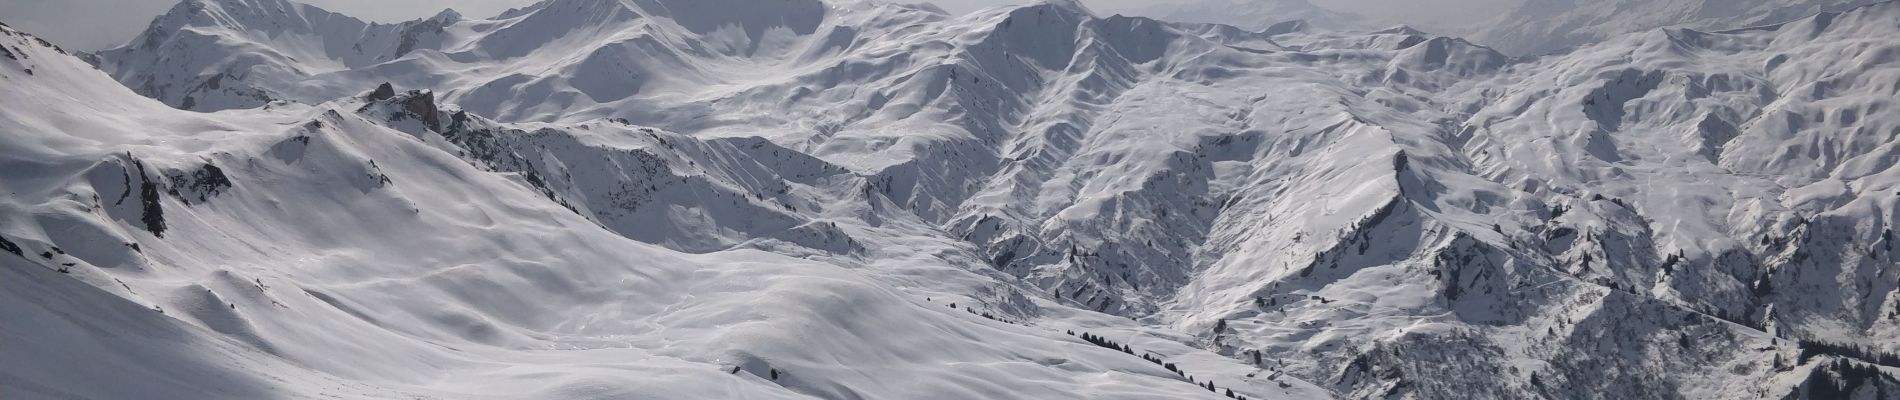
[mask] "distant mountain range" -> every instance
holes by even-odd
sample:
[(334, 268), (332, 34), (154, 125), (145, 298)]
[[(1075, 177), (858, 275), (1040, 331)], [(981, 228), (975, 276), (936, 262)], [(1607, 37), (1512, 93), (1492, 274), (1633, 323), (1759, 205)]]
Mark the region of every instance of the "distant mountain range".
[(1524, 0), (1515, 7), (1497, 10), (1472, 24), (1450, 24), (1418, 18), (1371, 17), (1319, 7), (1305, 0), (1195, 0), (1130, 9), (1129, 13), (1174, 21), (1228, 24), (1252, 30), (1270, 30), (1274, 25), (1312, 27), (1331, 30), (1370, 30), (1405, 24), (1422, 27), (1435, 33), (1461, 37), (1515, 56), (1539, 55), (1607, 40), (1621, 35), (1663, 28), (1687, 28), (1703, 30), (1720, 30), (1774, 24), (1825, 12), (1837, 12), (1877, 2), (1872, 0)]
[[(1592, 4), (1557, 13), (1537, 2), (1514, 12), (1585, 28), (1498, 24), (1471, 36), (1509, 50), (1293, 4), (1243, 27), (1182, 15), (1183, 22), (1095, 13), (1073, 1), (1050, 1), (963, 14), (870, 0), (551, 0), (484, 18), (452, 12), (395, 24), (371, 23), (285, 0), (186, 0), (123, 48), (77, 55), (9, 27), (0, 32), (0, 298), (0, 398), (961, 398), (1882, 399), (1900, 391), (1900, 275), (1890, 227), (1900, 223), (1900, 4), (1746, 6), (1690, 12), (1669, 2)], [(1687, 20), (1718, 29), (1648, 28)]]

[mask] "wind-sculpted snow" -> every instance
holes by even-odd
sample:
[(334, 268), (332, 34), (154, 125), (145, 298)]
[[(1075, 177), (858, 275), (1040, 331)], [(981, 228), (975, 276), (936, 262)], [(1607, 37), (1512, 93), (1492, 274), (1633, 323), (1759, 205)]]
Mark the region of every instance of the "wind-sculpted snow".
[[(254, 359), (273, 375), (255, 390), (353, 394), (555, 396), (907, 398), (1200, 397), (1208, 381), (1253, 398), (1828, 398), (1898, 394), (1900, 287), (1892, 252), (1899, 125), (1890, 107), (1900, 91), (1900, 2), (1737, 30), (1652, 29), (1529, 60), (1403, 26), (1361, 33), (1285, 25), (1263, 30), (1097, 14), (1066, 0), (948, 15), (928, 7), (853, 1), (728, 2), (553, 0), (479, 20), (454, 15), (340, 33), (305, 26), (328, 14), (307, 6), (224, 0), (181, 4), (139, 42), (99, 55), (110, 77), (46, 46), (6, 46), (5, 78), (25, 89), (0, 96), (9, 178), (1, 235), (35, 276), (21, 290), (51, 290), (39, 280), (69, 277), (88, 284), (72, 304), (149, 304), (193, 330), (179, 342)], [(316, 51), (309, 43), (359, 41), (377, 29), (434, 32), (363, 53)], [(172, 100), (208, 78), (239, 92), (191, 91), (193, 107)], [(201, 100), (264, 92), (254, 103)], [(69, 306), (39, 305), (19, 313), (60, 314)], [(7, 340), (31, 340), (49, 331), (8, 331)], [(199, 49), (173, 62), (165, 48)]]

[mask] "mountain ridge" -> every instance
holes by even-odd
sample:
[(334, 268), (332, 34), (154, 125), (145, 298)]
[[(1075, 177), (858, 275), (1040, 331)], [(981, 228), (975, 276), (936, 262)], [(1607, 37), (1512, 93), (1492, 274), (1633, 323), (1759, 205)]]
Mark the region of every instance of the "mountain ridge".
[[(309, 104), (280, 102), (203, 114), (164, 109), (156, 129), (242, 133), (255, 145), (178, 143), (74, 155), (63, 147), (42, 152), (66, 164), (99, 163), (77, 189), (34, 189), (152, 200), (157, 212), (127, 203), (52, 210), (163, 255), (263, 263), (289, 260), (232, 256), (231, 245), (286, 247), (193, 235), (220, 231), (231, 198), (264, 220), (293, 221), (261, 210), (301, 192), (315, 211), (361, 205), (392, 221), (422, 214), (410, 239), (450, 242), (429, 229), (466, 232), (496, 247), (456, 246), (478, 256), (414, 255), (324, 229), (244, 228), (256, 236), (331, 241), (399, 262), (397, 272), (433, 277), (398, 286), (446, 296), (447, 314), (359, 288), (367, 259), (305, 250), (324, 274), (245, 268), (323, 294), (307, 306), (343, 311), (316, 320), (398, 342), (412, 338), (476, 345), (553, 343), (578, 346), (627, 335), (691, 364), (777, 376), (782, 361), (817, 375), (785, 384), (809, 397), (924, 395), (808, 363), (829, 356), (884, 363), (903, 345), (824, 342), (803, 353), (785, 332), (857, 335), (852, 304), (879, 310), (863, 318), (928, 336), (964, 324), (925, 313), (955, 303), (1005, 332), (1078, 331), (1161, 352), (1254, 397), (1825, 398), (1843, 392), (1877, 395), (1900, 388), (1885, 364), (1900, 298), (1888, 252), (1893, 221), (1895, 121), (1881, 116), (1895, 92), (1895, 1), (1739, 31), (1652, 30), (1534, 58), (1515, 58), (1471, 42), (1405, 28), (1349, 33), (1315, 29), (1262, 32), (1123, 16), (1100, 17), (1070, 2), (995, 8), (963, 16), (871, 2), (773, 28), (703, 28), (628, 13), (550, 35), (529, 21), (586, 4), (645, 10), (625, 1), (559, 0), (445, 27), (441, 48), (419, 47), (392, 63), (310, 76), (348, 93)], [(187, 320), (273, 354), (302, 345), (280, 317), (199, 309)], [(97, 76), (74, 59), (35, 78), (79, 82), (107, 107), (163, 108)], [(579, 52), (595, 64), (542, 60), (540, 44), (499, 63), (482, 43), (510, 27)], [(57, 126), (24, 94), (9, 94), (20, 110), (0, 117), (23, 132), (131, 132), (129, 125)], [(788, 301), (770, 315), (809, 323), (760, 327), (732, 317), (764, 304), (734, 297), (742, 285)], [(1010, 336), (992, 347), (903, 356), (1018, 362), (992, 356), (1047, 344), (1042, 338)], [(780, 339), (726, 346), (662, 335), (660, 325)], [(1163, 380), (1195, 373), (1142, 369), (1062, 348), (1089, 368)], [(600, 301), (621, 287), (585, 283), (604, 275), (677, 297)], [(75, 241), (33, 232), (35, 224), (15, 224), (4, 237), (31, 250)], [(125, 290), (172, 285), (87, 261), (79, 275), (132, 280)], [(1066, 385), (1079, 379), (1040, 368), (1063, 363), (1039, 358), (1013, 371)], [(195, 283), (222, 298), (245, 292), (241, 277)], [(985, 388), (979, 397), (1063, 390), (1012, 380), (1012, 390)], [(117, 293), (162, 304), (205, 304), (188, 286), (171, 301)], [(679, 260), (622, 271), (615, 257)], [(542, 296), (583, 311), (534, 310)], [(244, 80), (275, 92), (292, 93), (295, 83)], [(941, 346), (970, 347), (976, 335), (939, 337)], [(501, 292), (500, 298), (468, 295), (462, 284)], [(202, 246), (208, 252), (164, 249), (166, 241)], [(407, 381), (344, 376), (399, 388)], [(139, 48), (101, 56), (136, 61)], [(95, 249), (81, 260), (122, 259)], [(756, 265), (795, 262), (789, 273)], [(573, 68), (533, 75), (515, 68)], [(312, 180), (307, 188), (271, 176)]]

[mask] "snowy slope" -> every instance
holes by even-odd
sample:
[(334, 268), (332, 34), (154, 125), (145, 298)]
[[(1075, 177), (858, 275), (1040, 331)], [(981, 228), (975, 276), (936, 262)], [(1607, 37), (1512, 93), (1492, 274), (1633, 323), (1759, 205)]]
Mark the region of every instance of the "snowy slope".
[(1279, 33), (1307, 29), (1335, 31), (1356, 30), (1401, 24), (1430, 27), (1431, 31), (1463, 37), (1514, 56), (1536, 56), (1599, 42), (1623, 35), (1666, 27), (1715, 30), (1768, 25), (1801, 18), (1824, 12), (1837, 12), (1880, 1), (1876, 0), (1522, 0), (1507, 9), (1471, 11), (1484, 14), (1470, 23), (1453, 24), (1422, 18), (1392, 17), (1388, 20), (1318, 7), (1305, 0), (1197, 0), (1108, 11), (1155, 17), (1163, 20), (1228, 24), (1248, 29)]
[[(1900, 388), (1870, 362), (1896, 367), (1897, 266), (1888, 255), (1892, 213), (1900, 2), (1735, 31), (1647, 30), (1531, 60), (1403, 27), (1367, 32), (1296, 29), (1255, 32), (1229, 26), (1098, 15), (1070, 0), (947, 15), (933, 9), (862, 1), (731, 2), (552, 0), (485, 19), (450, 18), (407, 52), (320, 52), (308, 43), (363, 42), (380, 28), (300, 29), (321, 10), (240, 0), (203, 0), (183, 4), (145, 35), (162, 39), (100, 54), (108, 78), (70, 60), (44, 88), (7, 95), (8, 143), (32, 169), (7, 199), (12, 215), (62, 215), (64, 219), (7, 225), (4, 236), (30, 250), (72, 241), (69, 219), (142, 246), (76, 252), (72, 275), (136, 304), (204, 310), (197, 285), (226, 300), (251, 287), (298, 287), (327, 318), (201, 312), (181, 316), (205, 340), (290, 361), (297, 379), (448, 396), (493, 390), (524, 396), (720, 386), (780, 394), (769, 377), (753, 386), (713, 382), (715, 374), (625, 380), (600, 371), (683, 368), (711, 372), (795, 364), (788, 394), (827, 398), (1204, 396), (1172, 379), (1191, 374), (1255, 397), (1436, 398), (1835, 398), (1839, 389), (1875, 399)], [(158, 100), (227, 98), (217, 88), (250, 88), (284, 102), (204, 102), (196, 115), (137, 98), (110, 78)], [(1066, 346), (1069, 331), (1101, 336), (1179, 364), (1175, 374), (1134, 356)], [(311, 355), (345, 345), (296, 333), (308, 325), (362, 333), (337, 362)], [(145, 253), (165, 267), (101, 268)], [(434, 372), (364, 373), (340, 367), (349, 363)], [(203, 56), (163, 58), (175, 48), (199, 49)], [(541, 386), (541, 373), (577, 379)], [(62, 254), (29, 261), (51, 268)]]
[[(446, 136), (480, 124), (526, 140), (555, 140), (515, 127), (454, 118), (457, 128), (437, 125), (459, 111), (430, 107), (427, 92), (372, 91), (331, 102), (201, 114), (179, 111), (133, 93), (82, 62), (10, 28), (0, 28), (0, 76), (12, 90), (0, 98), (6, 197), (0, 205), (5, 316), (0, 343), (10, 354), (0, 365), (4, 398), (125, 397), (578, 398), (965, 398), (980, 397), (1215, 398), (1205, 389), (1140, 357), (1091, 345), (1054, 327), (1006, 323), (944, 306), (965, 296), (930, 297), (841, 266), (747, 249), (687, 254), (625, 238), (553, 200), (526, 175), (488, 168), (476, 152)], [(1203, 368), (1202, 380), (1239, 370), (1235, 362), (1208, 355), (1182, 365)], [(935, 268), (926, 276), (947, 287), (962, 282), (995, 282), (956, 268)], [(1151, 348), (1184, 357), (1205, 353), (1177, 344)], [(1267, 386), (1223, 385), (1265, 398)], [(631, 151), (636, 143), (591, 143)]]
[[(1472, 165), (1482, 174), (1507, 182), (1539, 181), (1536, 192), (1563, 193), (1578, 209), (1598, 207), (1595, 196), (1615, 199), (1609, 212), (1587, 217), (1572, 212), (1547, 224), (1587, 234), (1553, 249), (1569, 264), (1595, 253), (1604, 264), (1576, 271), (1597, 280), (1657, 293), (1657, 297), (1688, 302), (1718, 314), (1783, 333), (1801, 329), (1795, 336), (1842, 341), (1891, 342), (1890, 321), (1877, 310), (1892, 309), (1893, 288), (1871, 281), (1894, 266), (1880, 254), (1893, 215), (1880, 204), (1894, 200), (1885, 192), (1895, 158), (1889, 152), (1900, 126), (1883, 110), (1891, 104), (1899, 71), (1891, 56), (1900, 46), (1889, 37), (1899, 29), (1900, 4), (1884, 3), (1839, 14), (1831, 13), (1769, 27), (1713, 33), (1674, 29), (1629, 36), (1522, 66), (1496, 83), (1537, 89), (1502, 94), (1468, 121), (1466, 150), (1489, 149), (1498, 155)], [(1655, 255), (1626, 259), (1617, 248), (1654, 248)], [(1534, 124), (1549, 136), (1531, 140), (1520, 133)], [(1669, 268), (1647, 268), (1659, 256)]]
[(1822, 12), (1836, 12), (1879, 1), (1875, 0), (1533, 0), (1526, 0), (1515, 8), (1501, 13), (1492, 20), (1456, 30), (1457, 34), (1515, 55), (1536, 55), (1601, 41), (1621, 35), (1667, 27), (1699, 29), (1727, 29), (1771, 24), (1805, 17)]

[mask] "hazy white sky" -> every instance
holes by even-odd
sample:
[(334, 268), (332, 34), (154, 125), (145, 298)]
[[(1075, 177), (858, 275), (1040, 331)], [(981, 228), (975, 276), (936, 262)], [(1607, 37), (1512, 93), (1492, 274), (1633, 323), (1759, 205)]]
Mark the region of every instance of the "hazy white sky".
[[(97, 50), (112, 47), (129, 40), (147, 26), (152, 18), (176, 4), (179, 0), (0, 0), (0, 21), (78, 50)], [(1472, 19), (1497, 15), (1498, 10), (1523, 0), (1307, 0), (1315, 5), (1416, 24), (1439, 24), (1467, 22)], [(444, 8), (453, 8), (470, 17), (484, 17), (494, 15), (505, 9), (531, 4), (539, 0), (292, 0), (311, 4), (333, 11), (372, 21), (399, 21), (429, 16)], [(965, 12), (989, 6), (1024, 2), (1030, 0), (928, 0), (954, 12)], [(1099, 12), (1109, 12), (1152, 4), (1164, 4), (1183, 0), (1083, 0)], [(895, 0), (915, 3), (920, 0)]]

